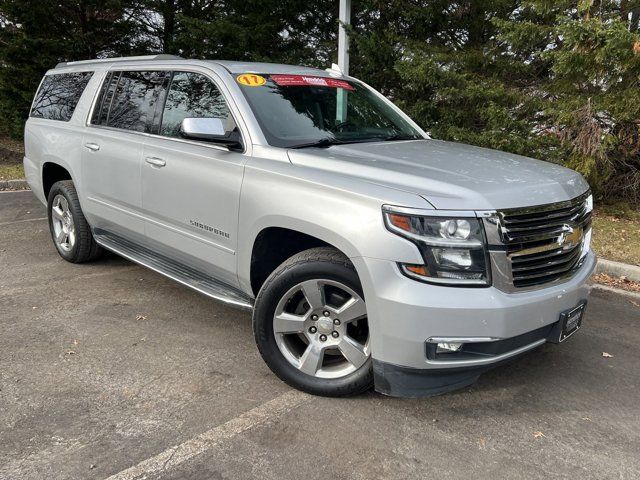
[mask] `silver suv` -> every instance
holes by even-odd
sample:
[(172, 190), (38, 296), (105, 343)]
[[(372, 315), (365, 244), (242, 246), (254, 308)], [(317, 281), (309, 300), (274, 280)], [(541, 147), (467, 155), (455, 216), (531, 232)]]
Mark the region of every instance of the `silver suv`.
[(437, 394), (472, 384), (482, 372), (548, 342), (559, 343), (580, 329), (589, 289), (587, 282), (596, 260), (590, 246), (592, 199), (588, 185), (579, 174), (560, 166), (506, 153), (432, 139), (393, 103), (364, 83), (336, 71), (263, 63), (188, 60), (165, 55), (64, 63), (47, 72), (34, 99), (25, 134), (25, 172), (35, 195), (47, 206), (51, 233), (60, 256), (73, 263), (94, 260), (105, 248), (225, 303), (253, 310), (253, 326), (259, 351), (273, 372), (288, 384), (314, 394), (338, 396), (357, 393), (372, 387), (387, 395), (413, 397)]

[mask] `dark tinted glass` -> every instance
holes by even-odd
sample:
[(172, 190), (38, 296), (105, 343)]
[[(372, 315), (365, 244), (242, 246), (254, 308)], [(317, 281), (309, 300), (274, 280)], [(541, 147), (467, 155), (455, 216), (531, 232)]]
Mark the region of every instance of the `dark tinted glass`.
[[(144, 132), (151, 132), (153, 120), (158, 103), (161, 99), (161, 95), (165, 76), (165, 72), (122, 72), (116, 80), (116, 75), (105, 92), (101, 109), (100, 124), (115, 128)], [(105, 108), (108, 108), (108, 113), (104, 119)], [(109, 95), (114, 96), (111, 100)]]
[(92, 115), (91, 123), (95, 125), (105, 125), (109, 109), (115, 88), (121, 72), (109, 72), (104, 81), (100, 93)]
[(183, 118), (221, 118), (225, 120), (225, 131), (233, 131), (236, 126), (225, 101), (222, 95), (213, 82), (204, 75), (186, 72), (176, 72), (171, 83), (164, 109), (160, 133), (166, 136), (179, 137), (180, 126)]
[(69, 121), (71, 118), (81, 96), (93, 74), (92, 72), (57, 74), (45, 76), (35, 99), (33, 107), (30, 115), (33, 117), (63, 121)]

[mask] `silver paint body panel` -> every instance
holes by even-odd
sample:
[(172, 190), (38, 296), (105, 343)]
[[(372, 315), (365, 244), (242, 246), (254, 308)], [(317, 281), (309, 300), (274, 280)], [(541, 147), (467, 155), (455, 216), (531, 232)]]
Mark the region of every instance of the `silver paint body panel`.
[[(25, 172), (34, 193), (45, 204), (41, 171), (46, 162), (58, 163), (72, 174), (86, 218), (94, 228), (111, 232), (188, 268), (198, 270), (253, 297), (250, 282), (251, 257), (254, 241), (261, 231), (270, 227), (288, 228), (316, 237), (342, 250), (353, 262), (361, 279), (368, 307), (372, 354), (375, 359), (397, 365), (426, 369), (433, 368), (425, 359), (424, 342), (431, 337), (482, 337), (509, 338), (557, 321), (559, 313), (589, 296), (587, 280), (595, 263), (593, 252), (575, 277), (561, 284), (524, 293), (506, 293), (493, 288), (459, 288), (427, 285), (401, 275), (396, 262), (423, 263), (416, 245), (388, 231), (383, 224), (382, 205), (392, 205), (441, 214), (446, 210), (473, 212), (538, 205), (569, 200), (589, 190), (580, 174), (553, 164), (493, 150), (433, 140), (403, 113), (397, 111), (424, 135), (424, 140), (370, 143), (299, 150), (288, 150), (269, 146), (234, 77), (239, 73), (296, 73), (337, 77), (336, 73), (302, 67), (253, 63), (163, 59), (104, 62), (62, 66), (54, 72), (95, 71), (69, 123), (29, 118), (25, 133)], [(108, 70), (169, 70), (198, 72), (209, 76), (220, 88), (239, 127), (246, 150), (240, 154), (205, 143), (91, 126), (88, 120), (102, 81)], [(166, 165), (145, 162), (146, 158), (162, 159)], [(84, 144), (99, 144), (99, 151), (86, 148)]]

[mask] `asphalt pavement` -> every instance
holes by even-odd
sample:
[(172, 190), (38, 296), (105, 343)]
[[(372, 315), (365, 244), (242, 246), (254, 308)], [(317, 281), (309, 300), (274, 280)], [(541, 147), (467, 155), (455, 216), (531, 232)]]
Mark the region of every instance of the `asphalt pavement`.
[(250, 314), (224, 306), (155, 273), (112, 255), (92, 264), (72, 265), (60, 259), (50, 239), (44, 208), (29, 192), (0, 193), (0, 479), (296, 479), (504, 479), (523, 478), (640, 479), (640, 306), (633, 300), (605, 292), (592, 292), (582, 330), (562, 345), (545, 345), (515, 362), (487, 373), (474, 386), (442, 396), (417, 400), (394, 399), (373, 392), (347, 399), (318, 398), (299, 393), (279, 381), (263, 363), (252, 339)]

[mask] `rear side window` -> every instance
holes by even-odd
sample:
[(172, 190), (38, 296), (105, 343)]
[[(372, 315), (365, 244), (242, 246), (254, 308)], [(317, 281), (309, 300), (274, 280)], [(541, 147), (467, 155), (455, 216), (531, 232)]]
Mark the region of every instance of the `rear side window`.
[(149, 133), (152, 129), (158, 103), (162, 101), (163, 85), (166, 78), (166, 72), (148, 71), (133, 71), (131, 72), (113, 72), (108, 75), (103, 86), (101, 95), (95, 107), (92, 120), (93, 124), (115, 128)]
[(71, 118), (80, 98), (93, 74), (93, 72), (79, 72), (75, 73), (54, 74), (45, 76), (36, 96), (30, 115), (31, 117), (62, 121), (69, 121)]

